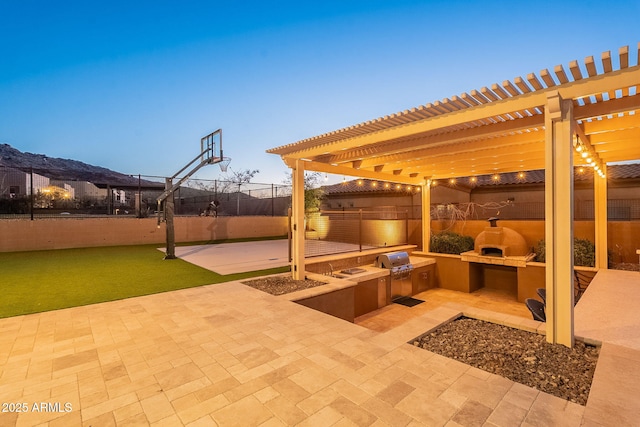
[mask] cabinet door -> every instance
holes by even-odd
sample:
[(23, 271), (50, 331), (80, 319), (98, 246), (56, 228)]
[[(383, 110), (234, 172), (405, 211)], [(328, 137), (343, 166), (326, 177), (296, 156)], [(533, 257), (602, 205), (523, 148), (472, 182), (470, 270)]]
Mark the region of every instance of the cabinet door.
[(355, 316), (357, 317), (378, 309), (378, 279), (372, 279), (357, 284), (355, 288)]
[(378, 308), (382, 308), (391, 303), (390, 294), (390, 277), (388, 276), (378, 278)]
[(412, 279), (413, 295), (417, 294), (433, 287), (434, 287), (434, 279), (435, 269), (433, 265), (429, 265), (431, 266), (422, 267), (415, 269), (412, 273)]

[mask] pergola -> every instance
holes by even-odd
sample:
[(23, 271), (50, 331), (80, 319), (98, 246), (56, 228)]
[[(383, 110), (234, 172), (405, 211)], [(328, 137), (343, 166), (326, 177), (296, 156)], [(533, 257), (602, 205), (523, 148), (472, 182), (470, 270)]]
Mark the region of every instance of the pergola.
[(540, 169), (545, 169), (545, 213), (547, 320), (547, 341), (573, 346), (573, 166), (591, 166), (600, 174), (594, 180), (596, 268), (607, 268), (607, 196), (606, 173), (607, 163), (640, 159), (640, 96), (637, 92), (640, 81), (640, 67), (636, 53), (634, 66), (629, 64), (629, 47), (619, 48), (617, 59), (605, 51), (598, 60), (589, 55), (582, 64), (572, 60), (566, 68), (559, 64), (551, 71), (544, 69), (537, 75), (533, 73), (439, 101), (268, 150), (268, 153), (278, 154), (292, 171), (293, 181), (292, 224), (293, 230), (292, 271), (295, 279), (304, 279), (304, 170), (361, 177), (422, 186), (422, 251), (429, 251), (430, 215), (430, 184), (434, 180)]

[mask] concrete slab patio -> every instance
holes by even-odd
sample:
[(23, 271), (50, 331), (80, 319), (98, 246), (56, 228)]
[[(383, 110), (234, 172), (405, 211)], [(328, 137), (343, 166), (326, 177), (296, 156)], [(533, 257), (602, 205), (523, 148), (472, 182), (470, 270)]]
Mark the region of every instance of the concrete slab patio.
[(585, 408), (469, 366), (411, 346), (404, 341), (417, 330), (448, 319), (460, 308), (440, 306), (409, 322), (410, 330), (404, 330), (402, 325), (382, 334), (247, 287), (238, 281), (105, 303), (0, 320), (0, 392), (3, 402), (25, 404), (26, 412), (0, 412), (0, 426), (148, 425), (161, 426), (202, 425), (254, 425), (351, 426), (355, 425), (540, 426), (577, 426), (587, 421)]
[[(273, 240), (184, 246), (175, 247), (175, 254), (179, 258), (222, 275), (261, 270), (286, 266), (290, 265), (288, 246), (288, 240)], [(307, 253), (313, 253), (315, 256), (358, 251), (359, 246), (354, 244), (317, 240), (306, 240)], [(164, 252), (166, 248), (158, 248)]]
[(289, 265), (288, 240), (267, 240), (261, 241), (184, 246), (175, 247), (176, 256), (186, 261), (217, 273), (223, 275), (281, 267)]

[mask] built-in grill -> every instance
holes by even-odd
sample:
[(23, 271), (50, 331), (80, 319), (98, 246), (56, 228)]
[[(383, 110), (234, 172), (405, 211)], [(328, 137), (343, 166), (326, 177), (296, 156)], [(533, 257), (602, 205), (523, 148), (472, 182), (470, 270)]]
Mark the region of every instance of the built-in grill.
[(376, 259), (375, 265), (378, 267), (388, 269), (390, 272), (391, 284), (391, 301), (402, 297), (411, 296), (412, 290), (411, 275), (413, 270), (413, 266), (410, 262), (409, 255), (406, 251), (399, 251), (379, 255)]

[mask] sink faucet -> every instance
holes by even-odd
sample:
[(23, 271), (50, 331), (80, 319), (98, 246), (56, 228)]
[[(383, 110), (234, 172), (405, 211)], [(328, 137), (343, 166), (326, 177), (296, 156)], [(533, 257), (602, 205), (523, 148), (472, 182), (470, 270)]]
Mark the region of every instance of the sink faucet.
[(331, 263), (328, 263), (329, 271), (330, 271), (329, 275), (332, 276), (333, 276), (333, 267)]

